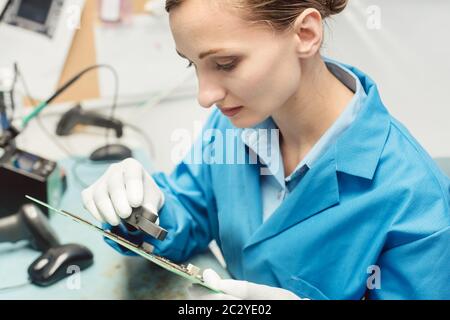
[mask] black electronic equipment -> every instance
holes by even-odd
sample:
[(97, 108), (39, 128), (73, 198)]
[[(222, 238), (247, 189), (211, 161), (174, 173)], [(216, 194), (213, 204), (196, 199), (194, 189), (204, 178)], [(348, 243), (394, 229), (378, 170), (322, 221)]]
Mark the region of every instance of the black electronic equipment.
[(40, 209), (34, 204), (29, 203), (22, 206), (18, 212), (16, 213), (0, 219), (0, 242), (8, 242), (13, 243), (24, 240), (27, 240), (32, 248), (39, 251), (44, 252), (51, 248), (59, 245), (58, 237), (51, 227), (48, 219)]
[[(110, 117), (106, 117), (98, 113), (91, 111), (86, 111), (78, 104), (63, 115), (57, 125), (56, 134), (60, 136), (66, 136), (72, 134), (74, 128), (78, 125), (88, 125), (112, 129), (115, 131), (117, 139), (123, 136), (123, 123), (119, 120)], [(100, 147), (92, 152), (89, 158), (92, 161), (120, 161), (133, 156), (131, 149), (124, 145), (120, 144), (107, 144), (107, 145)]]
[(27, 201), (24, 195), (28, 194), (40, 199), (46, 199), (51, 203), (58, 205), (63, 194), (66, 188), (66, 181), (64, 172), (54, 161), (48, 160), (28, 152), (21, 150), (11, 144), (1, 149), (3, 153), (0, 157), (0, 217), (2, 217), (16, 213)]
[(28, 269), (29, 278), (33, 284), (44, 287), (49, 286), (65, 278), (70, 275), (69, 268), (76, 266), (80, 271), (90, 267), (93, 263), (93, 254), (87, 247), (76, 244), (65, 244), (67, 245), (56, 246), (51, 248), (33, 262)]
[(78, 125), (88, 125), (106, 128), (114, 129), (115, 133), (118, 138), (122, 137), (123, 133), (123, 125), (121, 121), (116, 119), (112, 119), (95, 112), (83, 110), (80, 103), (65, 113), (61, 118), (57, 125), (56, 132), (57, 136), (67, 136), (73, 133), (73, 129)]
[(8, 3), (8, 5), (3, 14), (3, 19), (5, 23), (45, 35), (50, 38), (52, 38), (57, 28), (59, 20), (62, 14), (64, 4), (64, 0), (13, 0)]

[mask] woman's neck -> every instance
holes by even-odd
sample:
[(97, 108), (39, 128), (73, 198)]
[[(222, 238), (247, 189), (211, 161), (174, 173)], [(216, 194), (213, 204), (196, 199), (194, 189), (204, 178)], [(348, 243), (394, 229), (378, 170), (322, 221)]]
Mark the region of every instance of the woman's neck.
[(289, 99), (287, 103), (278, 111), (272, 116), (280, 131), (280, 143), (282, 151), (289, 152), (292, 160), (299, 162), (303, 158), (326, 131), (337, 119), (349, 103), (352, 98), (354, 93), (339, 81), (328, 69), (321, 57), (319, 56), (309, 61), (302, 61), (302, 71), (301, 84), (297, 93)]

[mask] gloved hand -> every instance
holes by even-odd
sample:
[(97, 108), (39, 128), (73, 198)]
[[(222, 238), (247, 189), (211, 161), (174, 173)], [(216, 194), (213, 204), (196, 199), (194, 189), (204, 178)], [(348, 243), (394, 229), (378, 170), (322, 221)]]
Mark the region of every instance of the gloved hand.
[(223, 292), (223, 294), (219, 293), (214, 293), (199, 286), (189, 290), (191, 298), (198, 300), (240, 300), (238, 299), (247, 300), (310, 300), (306, 298), (302, 299), (295, 294), (285, 289), (267, 286), (245, 281), (226, 279), (221, 279), (217, 273), (211, 269), (206, 269), (203, 273), (203, 278), (206, 284), (211, 287)]
[(139, 162), (130, 158), (119, 163), (111, 165), (102, 177), (89, 187), (82, 191), (82, 197), (84, 206), (99, 222), (106, 222), (113, 226), (119, 225), (121, 218), (126, 219), (131, 215), (132, 209), (140, 206), (145, 205), (156, 214), (160, 210), (164, 203), (164, 195), (151, 176), (145, 170)]

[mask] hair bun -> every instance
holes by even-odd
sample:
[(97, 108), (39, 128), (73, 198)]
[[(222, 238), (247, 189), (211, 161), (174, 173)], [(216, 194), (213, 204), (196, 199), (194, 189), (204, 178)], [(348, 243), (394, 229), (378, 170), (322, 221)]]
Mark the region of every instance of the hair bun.
[(348, 1), (349, 0), (327, 0), (327, 6), (329, 11), (329, 15), (334, 15), (339, 13), (343, 11), (347, 5)]

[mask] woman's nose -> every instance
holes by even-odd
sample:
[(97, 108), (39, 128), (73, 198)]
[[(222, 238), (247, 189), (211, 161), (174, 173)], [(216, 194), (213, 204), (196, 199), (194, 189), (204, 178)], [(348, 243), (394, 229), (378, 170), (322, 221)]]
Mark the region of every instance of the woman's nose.
[(224, 100), (226, 91), (221, 85), (210, 79), (200, 79), (199, 77), (199, 82), (198, 101), (201, 106), (205, 108), (208, 108), (219, 102)]

